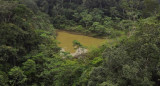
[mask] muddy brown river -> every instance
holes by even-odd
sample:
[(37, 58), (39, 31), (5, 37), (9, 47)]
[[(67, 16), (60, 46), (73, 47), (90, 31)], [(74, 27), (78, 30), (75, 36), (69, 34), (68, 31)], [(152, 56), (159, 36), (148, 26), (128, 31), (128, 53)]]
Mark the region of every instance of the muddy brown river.
[(73, 40), (76, 40), (80, 42), (80, 43), (88, 48), (95, 47), (97, 47), (101, 45), (105, 42), (106, 39), (103, 39), (91, 37), (83, 35), (80, 35), (72, 33), (66, 31), (58, 30), (57, 32), (58, 36), (57, 34), (57, 39), (60, 43), (59, 46), (61, 47), (66, 51), (71, 52), (69, 53), (74, 53), (75, 51), (74, 47), (73, 46), (73, 42), (72, 44)]

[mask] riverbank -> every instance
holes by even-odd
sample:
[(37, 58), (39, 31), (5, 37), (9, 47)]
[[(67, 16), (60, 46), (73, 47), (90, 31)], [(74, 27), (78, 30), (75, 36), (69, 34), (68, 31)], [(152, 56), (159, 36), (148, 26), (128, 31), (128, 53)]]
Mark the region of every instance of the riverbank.
[(81, 33), (63, 30), (57, 30), (57, 39), (60, 43), (57, 45), (65, 49), (65, 51), (72, 53), (76, 53), (74, 52), (76, 51), (73, 46), (73, 41), (76, 40), (78, 41), (83, 45), (87, 47), (87, 49), (94, 47), (96, 47), (100, 46), (104, 44), (106, 44), (110, 46), (115, 45), (120, 41), (126, 38), (127, 37), (126, 35), (122, 35), (122, 36), (110, 39), (106, 37), (105, 39), (103, 38), (97, 38), (84, 35), (81, 34)]
[(78, 35), (82, 35), (90, 37), (92, 37), (100, 39), (105, 39), (109, 37), (105, 36), (95, 36), (94, 33), (88, 33), (80, 31), (75, 30), (61, 29), (56, 29), (56, 33), (57, 31), (56, 35), (58, 36), (58, 32), (61, 31), (59, 32), (64, 31), (66, 31), (68, 33)]

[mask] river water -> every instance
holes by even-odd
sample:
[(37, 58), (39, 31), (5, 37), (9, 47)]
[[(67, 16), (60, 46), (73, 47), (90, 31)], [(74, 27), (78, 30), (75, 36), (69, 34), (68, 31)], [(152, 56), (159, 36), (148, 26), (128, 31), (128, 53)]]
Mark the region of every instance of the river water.
[(66, 31), (58, 30), (57, 32), (58, 36), (57, 34), (57, 39), (60, 43), (59, 46), (61, 47), (66, 51), (71, 52), (69, 53), (74, 53), (75, 51), (74, 47), (73, 46), (73, 42), (72, 44), (73, 40), (76, 40), (80, 42), (80, 43), (88, 48), (95, 47), (97, 47), (101, 45), (105, 42), (105, 39), (95, 38), (83, 35), (79, 35), (74, 33), (71, 33)]

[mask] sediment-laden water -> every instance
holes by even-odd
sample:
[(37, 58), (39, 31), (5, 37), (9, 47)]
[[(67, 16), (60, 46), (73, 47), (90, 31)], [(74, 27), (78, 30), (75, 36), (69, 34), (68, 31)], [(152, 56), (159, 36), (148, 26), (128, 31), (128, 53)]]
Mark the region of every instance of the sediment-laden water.
[(60, 43), (59, 46), (61, 47), (66, 51), (71, 52), (69, 53), (74, 53), (76, 51), (73, 46), (73, 40), (77, 40), (78, 41), (83, 45), (89, 48), (92, 47), (97, 47), (101, 45), (105, 42), (105, 39), (96, 38), (83, 35), (80, 35), (72, 33), (66, 31), (58, 30), (57, 32), (58, 36), (57, 34), (57, 39)]

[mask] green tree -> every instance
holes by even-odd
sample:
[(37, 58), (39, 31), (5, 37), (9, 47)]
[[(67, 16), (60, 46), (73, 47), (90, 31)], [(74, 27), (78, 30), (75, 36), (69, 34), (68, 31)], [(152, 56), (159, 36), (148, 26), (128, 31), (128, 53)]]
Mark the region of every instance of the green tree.
[(9, 79), (10, 85), (14, 86), (21, 85), (25, 84), (26, 79), (27, 81), (26, 75), (24, 75), (24, 72), (18, 67), (14, 67), (8, 72), (9, 76)]
[(27, 61), (23, 63), (23, 67), (22, 68), (24, 72), (25, 70), (24, 74), (27, 75), (31, 75), (35, 73), (36, 71), (36, 65), (35, 61), (34, 61), (30, 59), (27, 60)]
[(91, 14), (90, 14), (86, 11), (82, 12), (80, 15), (82, 18), (80, 22), (82, 22), (82, 24), (84, 24), (86, 28), (90, 25), (91, 25), (92, 21), (93, 18)]
[[(114, 84), (125, 86), (127, 85), (140, 86), (151, 86), (155, 85), (158, 86), (159, 82), (159, 75), (157, 75), (158, 73), (157, 66), (159, 63), (159, 47), (159, 36), (158, 34), (160, 33), (159, 28), (159, 24), (155, 18), (154, 16), (153, 18), (149, 18), (141, 21), (139, 25), (139, 30), (136, 34), (136, 35), (131, 37), (130, 39), (123, 42), (119, 45), (115, 47), (109, 48), (107, 48), (103, 54), (103, 66), (101, 66), (94, 68), (92, 72), (91, 71), (90, 79), (88, 84), (91, 86), (102, 85), (102, 86), (107, 84), (106, 82), (108, 81)], [(154, 82), (153, 80), (154, 78)]]
[(97, 33), (98, 36), (106, 35), (106, 28), (98, 22), (94, 22), (93, 24), (89, 29), (91, 32), (96, 33)]
[(151, 15), (157, 15), (159, 13), (158, 9), (159, 11), (160, 7), (158, 0), (144, 0), (144, 5), (143, 14), (146, 18), (147, 17)]
[(97, 22), (101, 22), (103, 15), (104, 14), (103, 11), (97, 8), (95, 8), (89, 13), (91, 14), (93, 18), (92, 21)]
[(74, 47), (76, 48), (74, 49), (83, 48), (84, 47), (79, 41), (75, 40), (72, 42)]
[(0, 85), (3, 86), (8, 86), (8, 77), (6, 73), (2, 71), (0, 71)]

